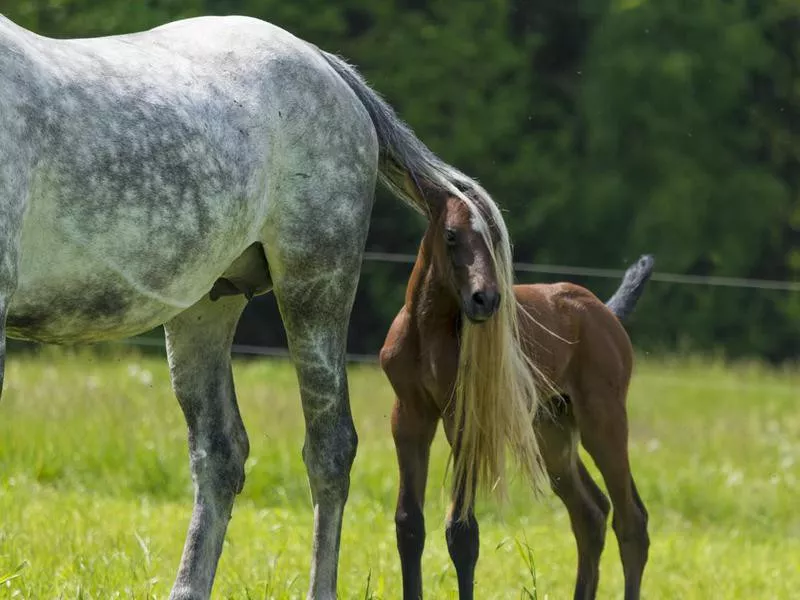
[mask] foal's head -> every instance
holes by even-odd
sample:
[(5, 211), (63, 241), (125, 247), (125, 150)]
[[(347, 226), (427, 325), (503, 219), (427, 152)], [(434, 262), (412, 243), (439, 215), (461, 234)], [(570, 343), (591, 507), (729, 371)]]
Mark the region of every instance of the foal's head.
[(493, 489), (502, 496), (506, 486), (505, 449), (510, 450), (520, 468), (535, 488), (542, 489), (545, 479), (536, 436), (531, 424), (538, 409), (536, 367), (525, 353), (520, 334), (517, 303), (513, 288), (512, 254), (509, 236), (500, 210), (488, 194), (475, 181), (431, 202), (431, 218), (423, 248), (437, 286), (443, 286), (465, 316), (458, 332), (458, 366), (452, 390), (455, 430), (452, 442), (454, 497), (466, 498), (458, 513), (458, 519), (465, 518), (478, 488)]
[(468, 204), (462, 199), (449, 195), (441, 202), (441, 210), (431, 225), (433, 257), (446, 284), (457, 300), (465, 316), (473, 323), (481, 323), (489, 319), (500, 308), (501, 294), (494, 250), (500, 238), (500, 232), (490, 216), (482, 214), (477, 204)]

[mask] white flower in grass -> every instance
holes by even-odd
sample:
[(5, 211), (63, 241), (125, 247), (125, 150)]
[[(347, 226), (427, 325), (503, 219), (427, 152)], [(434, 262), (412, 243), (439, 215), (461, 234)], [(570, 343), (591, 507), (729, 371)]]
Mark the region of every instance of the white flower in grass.
[(86, 386), (88, 390), (92, 391), (97, 390), (100, 386), (100, 381), (98, 377), (94, 375), (89, 375), (86, 380)]
[(743, 481), (743, 472), (730, 466), (731, 465), (726, 465), (723, 469), (723, 473), (727, 474), (726, 481), (726, 485), (729, 487), (735, 487), (741, 485)]
[(142, 369), (138, 364), (133, 363), (129, 364), (127, 370), (130, 377), (137, 379), (144, 385), (148, 386), (152, 384), (153, 378), (152, 373), (146, 369)]
[(148, 370), (142, 370), (139, 375), (139, 379), (142, 384), (148, 386), (152, 385), (153, 379), (152, 373)]

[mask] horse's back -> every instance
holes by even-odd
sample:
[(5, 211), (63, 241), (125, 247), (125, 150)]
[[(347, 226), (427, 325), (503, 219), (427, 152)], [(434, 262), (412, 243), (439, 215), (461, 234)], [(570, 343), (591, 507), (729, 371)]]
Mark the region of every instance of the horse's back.
[(620, 321), (596, 295), (584, 287), (571, 283), (564, 282), (552, 284), (515, 285), (515, 293), (522, 309), (533, 319), (521, 315), (520, 322), (528, 353), (553, 382), (559, 385), (571, 378), (579, 377), (581, 372), (596, 371), (602, 372), (612, 379), (628, 379), (632, 366), (632, 350), (629, 337)]

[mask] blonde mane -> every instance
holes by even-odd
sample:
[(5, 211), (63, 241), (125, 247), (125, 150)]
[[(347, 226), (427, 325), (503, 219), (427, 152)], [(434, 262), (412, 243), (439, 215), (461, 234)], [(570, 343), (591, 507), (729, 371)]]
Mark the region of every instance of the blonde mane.
[[(461, 332), (459, 361), (453, 400), (454, 404), (455, 428), (453, 435), (453, 496), (464, 498), (454, 518), (463, 519), (472, 507), (477, 490), (493, 490), (501, 500), (507, 496), (506, 453), (509, 449), (516, 464), (536, 492), (543, 490), (547, 478), (532, 422), (540, 406), (539, 386), (547, 380), (524, 351), (518, 318), (520, 309), (513, 288), (512, 249), (508, 232), (499, 209), (487, 193), (474, 180), (463, 181), (473, 198), (455, 189), (457, 197), (466, 203), (478, 229), (482, 233), (494, 263), (501, 303), (497, 313), (485, 323), (476, 326), (464, 318)], [(490, 223), (500, 235), (496, 248), (491, 237)]]

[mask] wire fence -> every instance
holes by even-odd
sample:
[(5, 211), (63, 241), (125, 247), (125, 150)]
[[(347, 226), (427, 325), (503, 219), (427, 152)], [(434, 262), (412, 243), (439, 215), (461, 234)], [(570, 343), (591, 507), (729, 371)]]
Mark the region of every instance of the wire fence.
[[(240, 344), (232, 344), (232, 354), (244, 356), (259, 356), (283, 358), (289, 358), (290, 356), (288, 349), (280, 347), (271, 347)], [(115, 341), (105, 342), (105, 344), (131, 346), (149, 348), (164, 348), (164, 340), (161, 338), (135, 337)], [(348, 362), (353, 363), (366, 363), (368, 364), (377, 363), (378, 359), (377, 355), (348, 353), (347, 358)]]
[[(656, 374), (648, 372), (637, 374), (637, 378), (645, 377), (648, 386), (654, 385), (659, 386), (698, 389), (698, 387), (716, 390), (727, 390), (733, 393), (739, 393), (745, 391), (762, 393), (769, 396), (782, 395), (797, 396), (797, 390), (789, 383), (772, 383), (767, 390), (762, 381), (756, 384), (739, 381), (733, 382), (722, 382), (715, 379), (703, 382), (693, 378), (689, 379), (683, 376), (667, 374)], [(286, 348), (266, 347), (249, 345), (235, 344), (232, 347), (232, 354), (242, 356), (258, 356), (290, 359), (290, 354)], [(148, 338), (130, 338), (107, 344), (164, 349), (164, 339)], [(378, 360), (377, 355), (347, 353), (347, 361), (352, 364), (376, 364)]]
[[(654, 281), (686, 285), (699, 285), (723, 287), (762, 289), (767, 290), (780, 290), (794, 292), (800, 291), (800, 282), (715, 276), (708, 276), (667, 273), (654, 271), (650, 279)], [(618, 279), (624, 275), (625, 270), (558, 265), (540, 264), (518, 262), (514, 264), (514, 269), (519, 272), (523, 272)], [(413, 264), (416, 259), (415, 255), (398, 253), (376, 252), (366, 252), (364, 258), (365, 262), (375, 262)]]
[[(695, 285), (800, 292), (800, 282), (744, 278), (679, 274), (654, 271), (650, 280), (681, 285)], [(522, 272), (613, 279), (620, 279), (626, 271), (619, 269), (613, 269), (529, 263), (520, 262), (514, 264), (515, 271)], [(233, 344), (232, 354), (243, 356), (259, 356), (285, 358), (290, 356), (288, 349), (281, 347), (272, 347), (238, 344)], [(364, 254), (364, 262), (404, 264), (413, 264), (417, 256), (410, 254), (369, 251)], [(164, 340), (159, 338), (135, 337), (108, 343), (151, 348), (164, 347)], [(378, 359), (377, 355), (348, 353), (347, 360), (352, 363), (376, 363)]]

